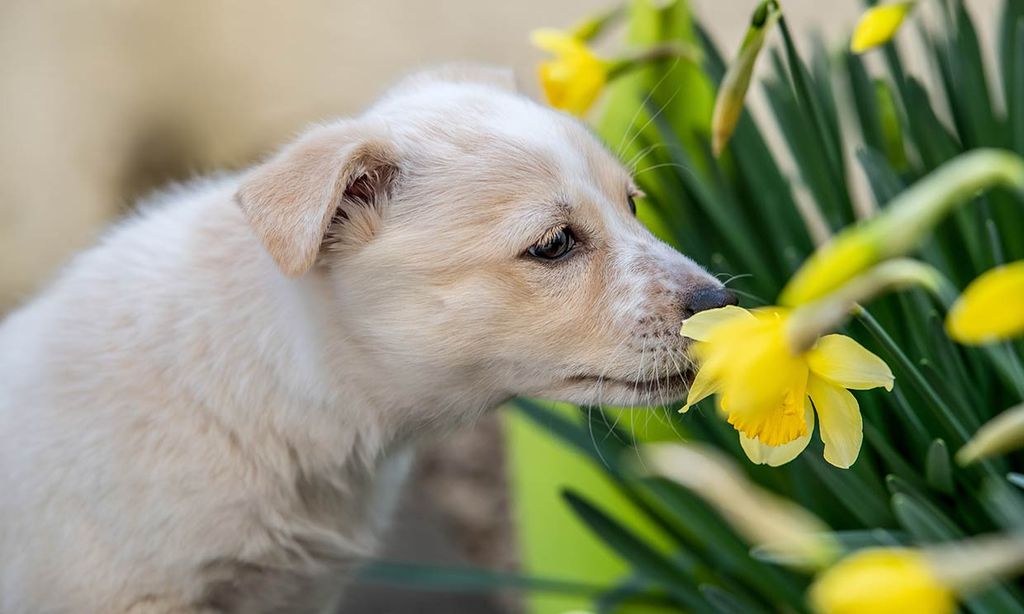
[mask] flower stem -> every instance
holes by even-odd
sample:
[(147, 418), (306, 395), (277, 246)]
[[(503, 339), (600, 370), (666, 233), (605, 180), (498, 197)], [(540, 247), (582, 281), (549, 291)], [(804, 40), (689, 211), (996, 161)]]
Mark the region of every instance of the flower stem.
[(699, 65), (701, 61), (701, 52), (696, 46), (671, 41), (650, 46), (609, 62), (608, 75), (609, 81), (649, 63), (667, 59), (683, 59), (689, 62)]

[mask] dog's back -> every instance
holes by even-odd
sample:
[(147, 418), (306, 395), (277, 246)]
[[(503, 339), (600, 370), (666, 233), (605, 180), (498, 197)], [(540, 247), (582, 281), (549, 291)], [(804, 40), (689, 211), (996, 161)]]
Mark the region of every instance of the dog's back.
[[(293, 328), (294, 339), (279, 339), (259, 321), (287, 304), (273, 304), (275, 293), (259, 286), (289, 281), (263, 275), (274, 266), (253, 237), (232, 198), (238, 179), (232, 177), (182, 189), (115, 229), (96, 247), (80, 255), (44, 294), (0, 325), (0, 436), (6, 443), (0, 449), (0, 610), (5, 614), (48, 612), (170, 612), (189, 607), (251, 612), (276, 610), (316, 611), (340, 589), (340, 572), (370, 546), (370, 535), (344, 533), (344, 528), (361, 526), (350, 517), (364, 511), (341, 505), (334, 484), (304, 481), (290, 442), (276, 424), (259, 422), (267, 405), (295, 403), (266, 383), (280, 379), (277, 361), (291, 362), (290, 348), (301, 342), (302, 328)], [(218, 419), (226, 412), (250, 412), (249, 432), (238, 432), (239, 420)], [(324, 402), (307, 392), (317, 388), (296, 381), (311, 407)], [(355, 474), (345, 487), (356, 487), (361, 477)], [(240, 339), (241, 330), (264, 334)], [(246, 372), (245, 381), (231, 375)]]

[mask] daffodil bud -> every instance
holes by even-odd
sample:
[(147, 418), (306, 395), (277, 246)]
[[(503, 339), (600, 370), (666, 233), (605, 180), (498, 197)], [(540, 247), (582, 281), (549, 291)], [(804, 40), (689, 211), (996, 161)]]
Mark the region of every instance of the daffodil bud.
[(956, 459), (959, 464), (966, 465), (982, 459), (1012, 451), (1024, 447), (1024, 403), (1001, 413), (980, 427), (974, 435), (957, 453)]
[(802, 352), (812, 347), (819, 337), (842, 326), (860, 303), (865, 302), (883, 293), (911, 286), (920, 286), (936, 295), (947, 296), (953, 292), (945, 280), (937, 270), (922, 262), (910, 259), (893, 259), (868, 269), (822, 299), (806, 304), (794, 310), (788, 321), (787, 335), (794, 352)]
[(966, 202), (980, 190), (1000, 185), (1007, 186), (1024, 193), (1024, 161), (1020, 156), (1004, 150), (978, 149), (963, 154), (946, 163), (895, 197), (881, 213), (867, 221), (846, 229), (816, 251), (791, 279), (779, 297), (781, 305), (794, 306), (818, 299), (833, 291), (867, 268), (883, 260), (907, 253), (955, 206)]
[(860, 18), (852, 36), (850, 46), (852, 53), (861, 53), (888, 42), (893, 38), (905, 19), (905, 18), (917, 2), (907, 1), (876, 6), (866, 11)]
[(715, 103), (712, 120), (712, 148), (715, 155), (719, 155), (732, 135), (742, 112), (746, 95), (757, 58), (763, 46), (767, 34), (781, 15), (781, 10), (776, 0), (763, 0), (758, 6), (752, 16), (751, 22), (736, 58), (729, 66), (720, 84)]
[(693, 491), (717, 509), (730, 524), (752, 544), (780, 554), (781, 558), (800, 568), (816, 568), (830, 563), (838, 554), (838, 546), (831, 537), (827, 525), (807, 510), (748, 481), (732, 462), (711, 448), (695, 444), (652, 444), (644, 447), (643, 452), (646, 467), (652, 472), (674, 481)]
[(963, 343), (980, 344), (1006, 339), (1024, 334), (1024, 260), (988, 270), (972, 282), (950, 309), (946, 322), (947, 331), (952, 338)]

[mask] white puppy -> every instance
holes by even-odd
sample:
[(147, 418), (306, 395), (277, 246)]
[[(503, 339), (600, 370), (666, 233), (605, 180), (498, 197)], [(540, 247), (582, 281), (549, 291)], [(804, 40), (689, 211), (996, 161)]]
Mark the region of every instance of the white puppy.
[(189, 185), (160, 197), (76, 259), (49, 289), (0, 325), (0, 612), (7, 613), (329, 612), (352, 565), (372, 551), (402, 454), (414, 440), (453, 428), (518, 394), (584, 403), (645, 404), (679, 398), (686, 388), (686, 347), (676, 330), (687, 313), (735, 301), (709, 274), (659, 241), (633, 218), (631, 177), (580, 123), (514, 94), (503, 72), (449, 68), (409, 79), (362, 116), (314, 127), (267, 162), (243, 173)]

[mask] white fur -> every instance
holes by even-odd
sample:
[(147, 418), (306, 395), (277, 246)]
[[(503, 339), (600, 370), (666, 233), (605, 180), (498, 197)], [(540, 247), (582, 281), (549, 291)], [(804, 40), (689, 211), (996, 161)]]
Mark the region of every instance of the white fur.
[[(380, 156), (395, 155), (400, 178), (393, 194), (377, 194), (365, 209), (354, 208), (308, 272), (291, 233), (316, 232), (324, 211), (304, 208), (295, 220), (252, 228), (271, 195), (304, 190), (303, 178), (256, 169), (182, 187), (151, 202), (73, 262), (47, 291), (0, 324), (0, 613), (319, 612), (336, 604), (350, 567), (372, 552), (415, 440), (453, 428), (516, 394), (538, 394), (580, 402), (648, 403), (680, 396), (682, 387), (654, 391), (649, 381), (674, 374), (686, 351), (671, 314), (639, 323), (644, 314), (671, 313), (670, 301), (696, 286), (716, 283), (697, 266), (655, 239), (624, 210), (629, 176), (576, 122), (508, 92), (491, 72), (464, 78), (457, 71), (412, 79), (359, 119), (312, 129), (311, 136), (380, 142)], [(547, 266), (521, 255), (546, 229), (554, 199), (565, 199), (575, 222), (595, 228), (587, 254), (563, 265)], [(642, 333), (661, 340), (663, 357), (653, 361), (637, 341)], [(309, 198), (334, 198), (326, 184)]]

